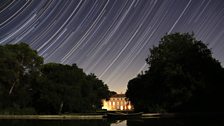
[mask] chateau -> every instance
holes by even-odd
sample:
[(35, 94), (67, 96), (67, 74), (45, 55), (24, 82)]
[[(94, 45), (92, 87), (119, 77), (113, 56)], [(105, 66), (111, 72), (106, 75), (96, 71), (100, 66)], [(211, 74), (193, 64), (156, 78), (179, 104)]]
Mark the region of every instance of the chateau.
[(129, 100), (125, 97), (125, 94), (116, 94), (112, 96), (111, 96), (109, 100), (103, 100), (103, 105), (102, 109), (106, 109), (108, 111), (129, 111), (133, 110), (133, 106)]

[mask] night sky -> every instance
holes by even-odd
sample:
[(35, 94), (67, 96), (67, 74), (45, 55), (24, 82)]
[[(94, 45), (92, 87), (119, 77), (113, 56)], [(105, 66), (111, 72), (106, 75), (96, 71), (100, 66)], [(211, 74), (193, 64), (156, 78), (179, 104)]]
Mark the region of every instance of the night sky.
[(161, 37), (167, 33), (182, 32), (194, 32), (197, 39), (202, 41), (207, 44), (212, 49), (213, 55), (218, 60), (224, 65), (224, 0), (10, 0), (0, 0), (0, 44), (24, 42), (28, 43), (33, 49), (37, 50), (39, 54), (45, 58), (45, 63), (50, 62), (54, 62), (66, 64), (71, 64), (75, 63), (87, 73), (94, 73), (108, 85), (110, 90), (114, 90), (120, 93), (126, 91), (128, 80), (133, 79), (138, 73), (147, 69), (148, 67), (145, 60), (149, 54), (149, 48), (157, 45)]

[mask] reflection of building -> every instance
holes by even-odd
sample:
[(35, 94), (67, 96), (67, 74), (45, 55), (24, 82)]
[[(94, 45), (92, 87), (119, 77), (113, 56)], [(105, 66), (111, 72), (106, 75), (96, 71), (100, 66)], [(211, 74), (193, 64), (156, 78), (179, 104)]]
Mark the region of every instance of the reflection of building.
[(112, 96), (111, 96), (109, 100), (107, 101), (108, 100), (103, 100), (103, 105), (102, 109), (107, 109), (109, 111), (122, 111), (133, 110), (133, 106), (132, 106), (130, 101), (125, 97), (125, 94), (116, 94)]

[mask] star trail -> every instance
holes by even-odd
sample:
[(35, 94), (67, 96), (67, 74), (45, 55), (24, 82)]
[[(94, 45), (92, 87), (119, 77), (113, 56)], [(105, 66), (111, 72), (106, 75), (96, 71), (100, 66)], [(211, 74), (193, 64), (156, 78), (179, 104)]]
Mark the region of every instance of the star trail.
[(45, 58), (45, 63), (52, 62), (67, 64), (71, 64), (75, 63), (87, 73), (94, 73), (108, 85), (110, 89), (119, 92), (125, 92), (128, 81), (142, 71), (146, 70), (149, 67), (145, 64), (145, 60), (149, 54), (149, 49), (157, 45), (161, 37), (167, 33), (182, 32), (194, 32), (197, 39), (202, 41), (207, 44), (212, 49), (213, 55), (218, 60), (224, 65), (224, 0), (0, 0), (0, 44), (14, 44), (20, 42), (26, 42), (42, 56)]

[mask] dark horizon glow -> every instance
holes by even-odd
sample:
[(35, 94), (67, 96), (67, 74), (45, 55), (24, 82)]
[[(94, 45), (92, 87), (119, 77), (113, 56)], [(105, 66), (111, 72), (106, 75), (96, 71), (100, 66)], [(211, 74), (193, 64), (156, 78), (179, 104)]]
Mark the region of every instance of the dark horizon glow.
[[(224, 65), (224, 0), (71, 0), (21, 0), (17, 1), (12, 0), (12, 2), (0, 10), (0, 44), (24, 42), (28, 43), (33, 49), (37, 50), (39, 54), (45, 58), (45, 63), (50, 62), (54, 62), (66, 64), (70, 64), (75, 63), (87, 73), (94, 73), (108, 85), (110, 89), (119, 92), (125, 92), (128, 81), (142, 71), (146, 70), (149, 67), (145, 64), (145, 60), (149, 54), (149, 49), (157, 45), (161, 37), (167, 33), (182, 32), (194, 32), (197, 40), (201, 40), (205, 43), (212, 49), (213, 55), (218, 60)], [(8, 0), (4, 0), (0, 2), (2, 6)]]

